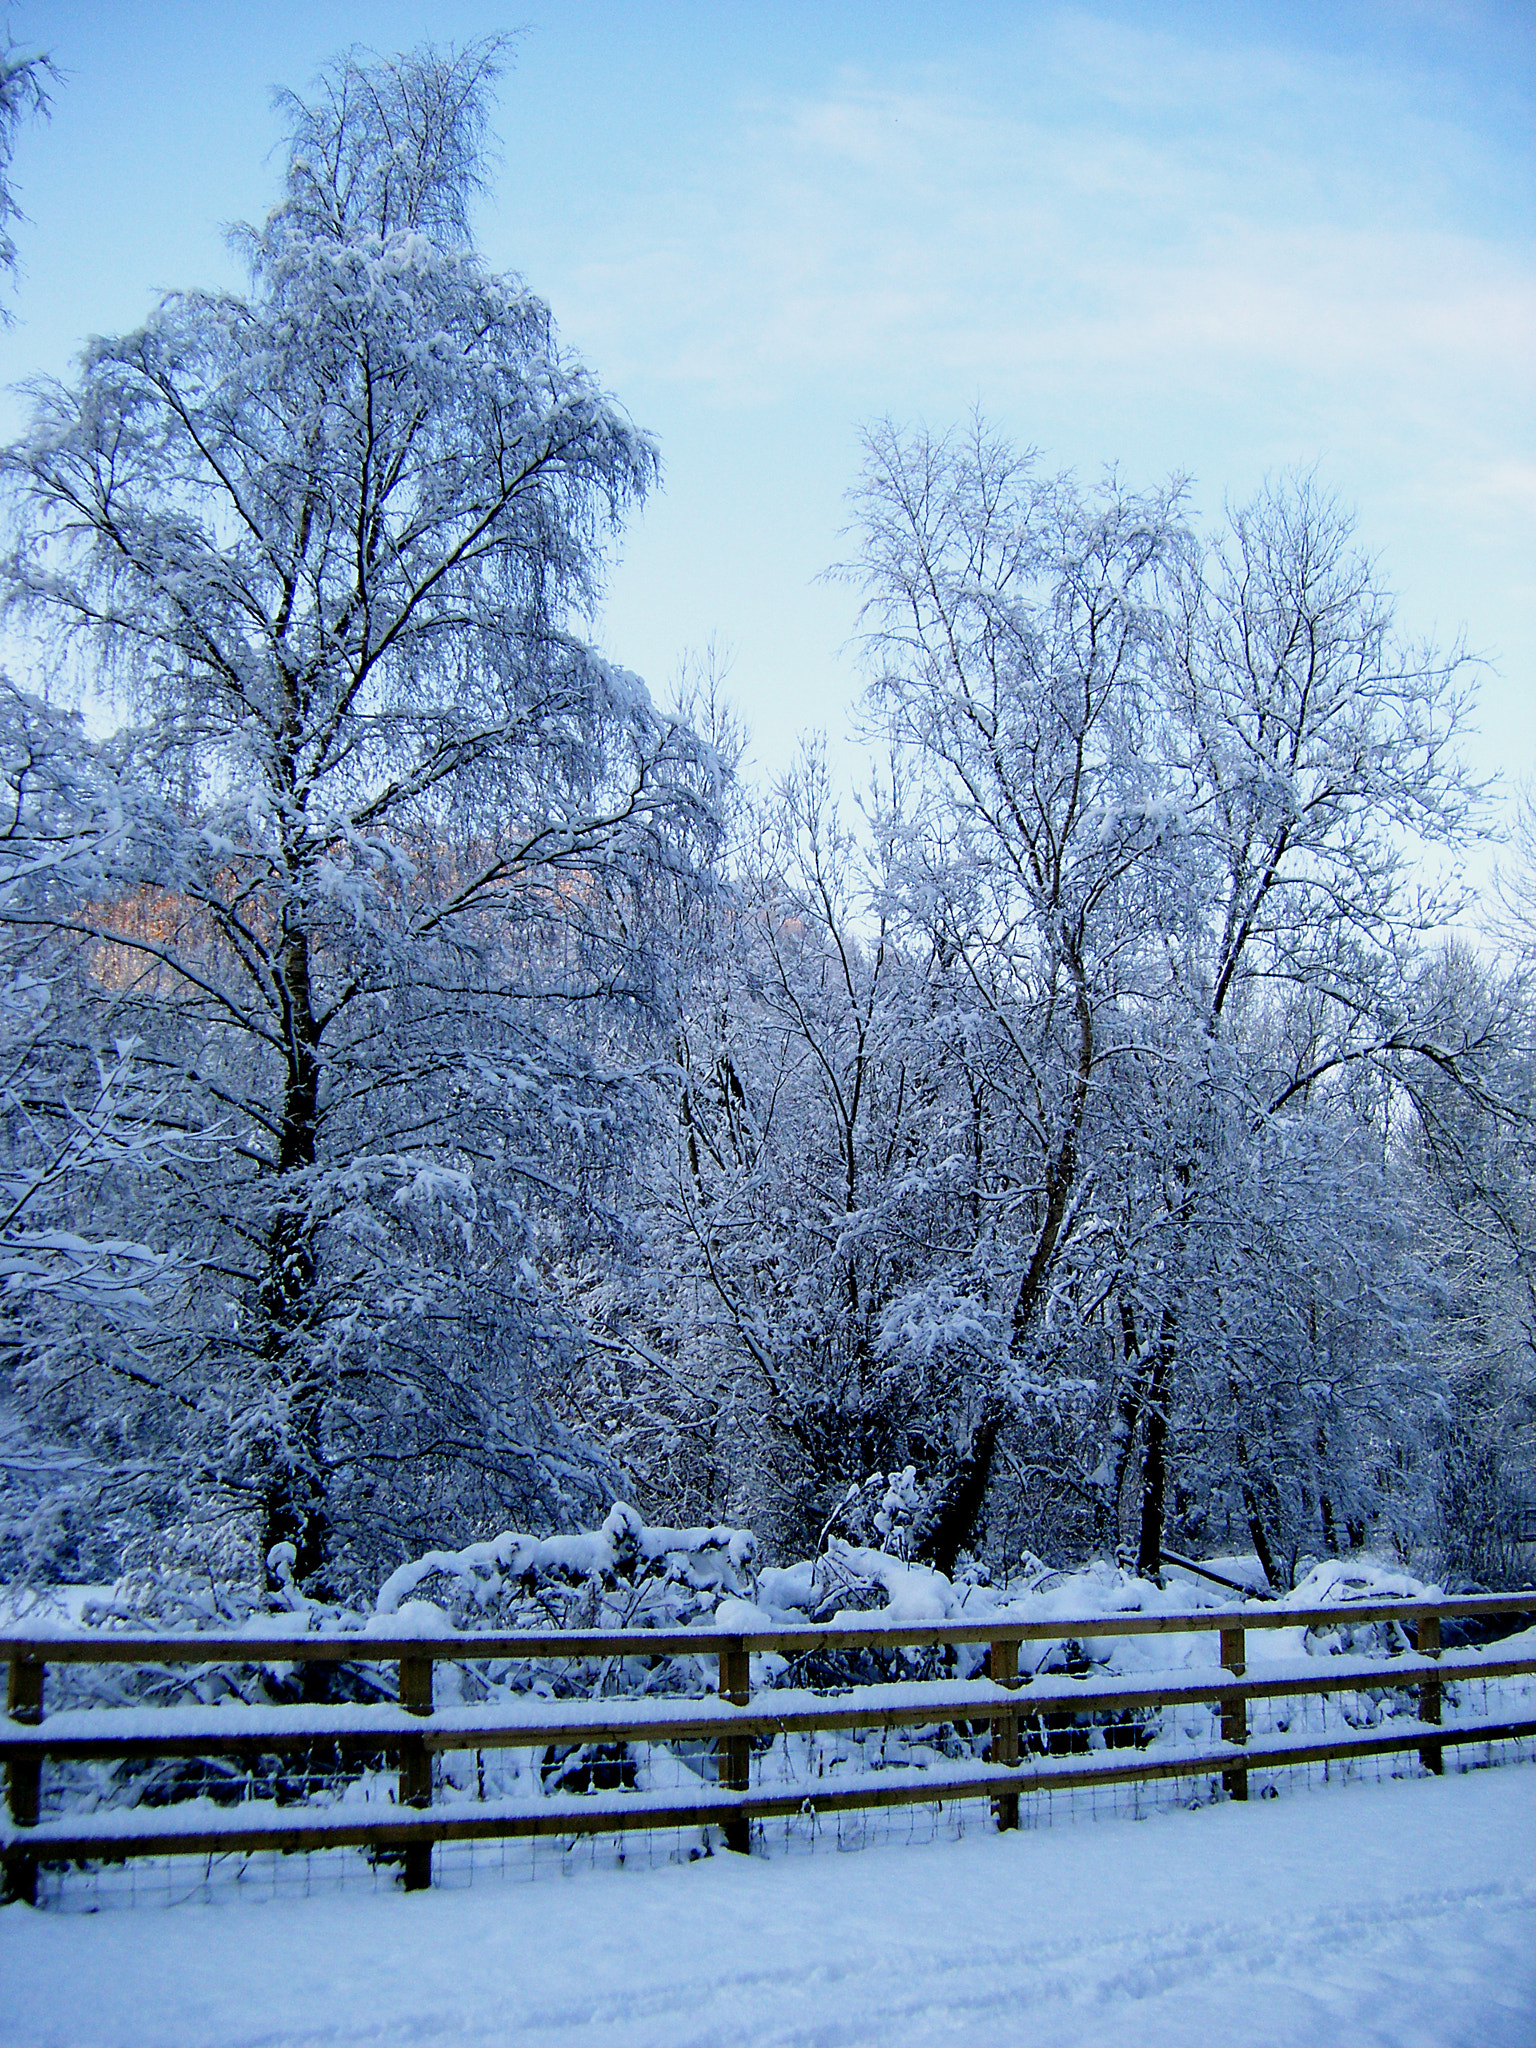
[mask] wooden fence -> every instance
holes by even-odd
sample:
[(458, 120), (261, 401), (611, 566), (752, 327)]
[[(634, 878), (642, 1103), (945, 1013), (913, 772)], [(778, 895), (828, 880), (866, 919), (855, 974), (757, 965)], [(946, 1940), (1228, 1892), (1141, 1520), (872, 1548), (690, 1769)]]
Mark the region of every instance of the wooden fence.
[[(107, 1630), (0, 1638), (9, 1669), (8, 1716), (0, 1725), (0, 1757), (8, 1767), (9, 1821), (3, 1839), (7, 1895), (35, 1899), (38, 1863), (96, 1863), (149, 1855), (250, 1853), (362, 1846), (400, 1856), (408, 1889), (429, 1885), (433, 1844), (476, 1839), (718, 1825), (728, 1848), (746, 1851), (754, 1822), (791, 1814), (988, 1797), (1000, 1828), (1017, 1827), (1022, 1794), (1219, 1773), (1233, 1798), (1246, 1798), (1249, 1771), (1417, 1750), (1426, 1769), (1440, 1771), (1445, 1746), (1536, 1736), (1536, 1696), (1518, 1701), (1514, 1716), (1442, 1719), (1447, 1685), (1536, 1676), (1530, 1645), (1441, 1651), (1441, 1625), (1449, 1619), (1502, 1622), (1536, 1610), (1536, 1591), (1426, 1601), (1376, 1600), (1303, 1610), (1256, 1604), (1200, 1611), (894, 1624), (880, 1619), (738, 1633), (694, 1629), (387, 1637), (382, 1635), (137, 1635)], [(141, 1806), (43, 1816), (44, 1759), (289, 1758), (341, 1772), (369, 1758), (398, 1773), (392, 1803)], [(96, 1706), (45, 1713), (47, 1667), (85, 1663), (153, 1666), (396, 1665), (395, 1695), (376, 1704)], [(608, 1744), (682, 1745), (710, 1758), (715, 1782), (688, 1768), (682, 1788), (564, 1792), (534, 1798), (433, 1800), (433, 1758), (447, 1752)], [(717, 1658), (718, 1691), (699, 1697), (517, 1698), (471, 1706), (434, 1704), (434, 1667), (539, 1660)], [(864, 1770), (816, 1786), (752, 1784), (753, 1751), (795, 1732), (936, 1727), (991, 1730), (985, 1755), (923, 1767)], [(750, 1657), (985, 1644), (984, 1676), (875, 1683), (841, 1691), (752, 1687)], [(1020, 1643), (1114, 1638), (1217, 1630), (1220, 1663), (1128, 1676), (1019, 1675)], [(1347, 1734), (1249, 1734), (1249, 1702), (1295, 1696), (1416, 1691), (1416, 1712)], [(1082, 1752), (1071, 1723), (1187, 1704), (1219, 1706), (1220, 1739), (1180, 1750)], [(1412, 1631), (1414, 1649), (1391, 1657), (1313, 1656), (1246, 1669), (1248, 1632), (1276, 1628), (1324, 1629), (1384, 1621)]]

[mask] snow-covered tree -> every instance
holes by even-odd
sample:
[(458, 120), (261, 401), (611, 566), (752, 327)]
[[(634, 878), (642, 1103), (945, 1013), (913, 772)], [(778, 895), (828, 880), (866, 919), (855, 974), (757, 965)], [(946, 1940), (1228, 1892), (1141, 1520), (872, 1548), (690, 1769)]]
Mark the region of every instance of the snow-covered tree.
[[(1234, 1186), (1284, 1183), (1279, 1160), (1334, 1160), (1337, 1213), (1352, 1215), (1365, 1246), (1378, 1238), (1357, 1205), (1381, 1144), (1382, 1095), (1440, 1073), (1475, 1092), (1479, 1060), (1491, 1050), (1481, 1026), (1426, 995), (1418, 957), (1453, 908), (1453, 897), (1424, 887), (1411, 870), (1415, 850), (1456, 846), (1477, 800), (1455, 748), (1466, 705), (1463, 656), (1400, 644), (1380, 578), (1354, 545), (1352, 522), (1305, 477), (1274, 485), (1229, 515), (1226, 531), (1175, 555), (1164, 605), (1165, 777), (1184, 832), (1192, 907), (1163, 1019), (1162, 1078), (1148, 1077), (1173, 1117), (1153, 1208), (1156, 1281), (1142, 1264), (1135, 1376), (1121, 1404), (1122, 1419), (1140, 1423), (1144, 1475), (1138, 1549), (1143, 1570), (1156, 1569), (1165, 1514), (1167, 1430), (1182, 1329), (1195, 1309), (1181, 1272), (1207, 1217), (1220, 1235), (1234, 1214)], [(1293, 1245), (1309, 1227), (1329, 1240), (1328, 1210), (1301, 1195), (1286, 1216)], [(1301, 1261), (1323, 1259), (1347, 1298), (1355, 1290), (1320, 1246)], [(1196, 1374), (1200, 1412), (1209, 1413), (1212, 1382)], [(1247, 1518), (1262, 1551), (1262, 1522), (1252, 1497)], [(1240, 1463), (1260, 1455), (1251, 1426)], [(1213, 1210), (1206, 1182), (1225, 1190)]]
[(684, 1370), (693, 1412), (685, 1426), (720, 1490), (690, 1502), (690, 1511), (749, 1513), (774, 1542), (810, 1545), (851, 1484), (919, 1456), (930, 1475), (945, 1468), (977, 1384), (976, 1352), (995, 1350), (1006, 1324), (987, 1306), (974, 1253), (985, 1216), (974, 1189), (972, 1102), (934, 1006), (932, 956), (899, 946), (879, 887), (889, 847), (862, 848), (839, 814), (820, 749), (810, 748), (772, 797), (745, 817), (710, 948), (685, 1005), (677, 1046), (676, 1119), (669, 1155), (659, 1162), (648, 1241), (652, 1257), (649, 1342)]
[[(894, 829), (906, 842), (899, 887), (910, 930), (945, 961), (967, 1038), (990, 1048), (989, 1091), (1005, 1106), (1013, 1145), (993, 1175), (994, 1255), (1012, 1266), (1011, 1359), (1027, 1368), (1090, 1183), (1084, 1147), (1113, 1009), (1167, 974), (1157, 941), (1169, 918), (1169, 791), (1158, 773), (1158, 581), (1179, 539), (1176, 494), (1131, 498), (1113, 483), (1089, 496), (1069, 478), (1044, 479), (978, 420), (964, 438), (902, 437), (887, 424), (870, 435), (867, 475), (857, 502), (872, 676), (870, 710), (909, 775), (910, 806)], [(1012, 1399), (1001, 1382), (981, 1409), (927, 1533), (936, 1560), (947, 1569), (973, 1536)]]
[[(1444, 1077), (1419, 1087), (1399, 1141), (1402, 1172), (1432, 1289), (1431, 1303), (1437, 1399), (1431, 1427), (1436, 1458), (1434, 1535), (1441, 1569), (1486, 1584), (1527, 1583), (1531, 1562), (1519, 1538), (1536, 1503), (1536, 1015), (1531, 1001), (1530, 954), (1517, 919), (1499, 920), (1508, 951), (1502, 959), (1480, 957), (1464, 944), (1449, 947), (1428, 969), (1444, 1003), (1463, 1017), (1481, 1016), (1502, 1050), (1488, 1072), (1487, 1103), (1476, 1104)], [(1515, 909), (1529, 884), (1529, 867), (1505, 878), (1506, 910)]]
[[(626, 1150), (640, 1119), (641, 1018), (667, 979), (647, 896), (687, 878), (709, 829), (714, 763), (686, 728), (657, 715), (640, 681), (600, 660), (575, 630), (598, 596), (605, 533), (654, 481), (654, 447), (559, 343), (548, 308), (519, 279), (489, 274), (468, 236), (496, 44), (455, 54), (338, 61), (311, 100), (285, 95), (290, 137), (284, 196), (264, 224), (235, 236), (249, 276), (244, 293), (172, 293), (138, 333), (91, 344), (78, 383), (39, 385), (32, 431), (5, 458), (21, 531), (7, 568), (12, 608), (133, 708), (121, 755), (155, 821), (141, 840), (136, 881), (56, 919), (90, 949), (93, 1039), (135, 1038), (167, 1091), (169, 1121), (204, 1145), (135, 1190), (144, 1236), (181, 1247), (197, 1276), (160, 1380), (191, 1483), (249, 1524), (263, 1551), (291, 1543), (301, 1582), (343, 1581), (404, 1538), (417, 1548), (477, 1513), (548, 1522), (594, 1489), (594, 1456), (557, 1412), (556, 1388), (573, 1339), (559, 1300), (569, 1268), (621, 1249)], [(103, 1383), (101, 1403), (154, 1396)]]
[(7, 1571), (96, 1568), (111, 1555), (112, 1537), (149, 1493), (164, 1500), (159, 1439), (125, 1441), (118, 1413), (97, 1413), (77, 1395), (85, 1361), (109, 1356), (123, 1375), (154, 1373), (145, 1342), (173, 1297), (173, 1265), (136, 1238), (120, 1198), (124, 1184), (170, 1156), (166, 1096), (131, 1040), (103, 1041), (80, 1027), (89, 966), (79, 939), (60, 928), (120, 883), (133, 861), (132, 802), (109, 751), (87, 739), (79, 720), (0, 681), (0, 1281), (0, 1537)]
[[(8, 41), (0, 56), (0, 270), (14, 274), (18, 266), (18, 251), (9, 225), (22, 218), (11, 173), (17, 134), (27, 119), (46, 116), (49, 109), (49, 81), (56, 74), (51, 59), (44, 53), (26, 50)], [(10, 320), (9, 308), (0, 308), (0, 319)]]
[[(1262, 1500), (1331, 1439), (1302, 1398), (1275, 1406), (1281, 1386), (1351, 1385), (1360, 1417), (1390, 1407), (1375, 1370), (1394, 1292), (1382, 1273), (1394, 1236), (1385, 1164), (1390, 1106), (1436, 1075), (1478, 1102), (1494, 1040), (1428, 992), (1421, 957), (1449, 902), (1414, 885), (1413, 846), (1456, 845), (1476, 798), (1455, 756), (1463, 660), (1396, 644), (1390, 605), (1340, 513), (1305, 479), (1269, 488), (1210, 542), (1186, 526), (1177, 489), (1144, 499), (1043, 477), (978, 422), (960, 438), (875, 431), (859, 511), (875, 721), (906, 766), (910, 799), (888, 829), (905, 844), (892, 890), (906, 942), (938, 954), (967, 1043), (989, 1047), (988, 1088), (1007, 1112), (1010, 1149), (994, 1168), (992, 1257), (1013, 1291), (1009, 1360), (930, 1519), (926, 1541), (946, 1567), (977, 1532), (1001, 1444), (1014, 1467), (1054, 1467), (1100, 1539), (1135, 1533), (1143, 1570), (1157, 1569), (1177, 1462), (1199, 1462), (1201, 1488), (1240, 1502), (1255, 1541), (1267, 1549)], [(1353, 1330), (1348, 1368), (1309, 1369), (1319, 1301)]]

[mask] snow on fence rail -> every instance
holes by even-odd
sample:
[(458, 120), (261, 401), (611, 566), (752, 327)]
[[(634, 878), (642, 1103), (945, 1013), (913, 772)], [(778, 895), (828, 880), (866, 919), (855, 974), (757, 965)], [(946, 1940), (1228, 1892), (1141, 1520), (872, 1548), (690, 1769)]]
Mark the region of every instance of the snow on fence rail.
[[(380, 1633), (143, 1635), (105, 1630), (0, 1637), (9, 1672), (8, 1715), (0, 1724), (0, 1757), (8, 1767), (9, 1816), (2, 1840), (7, 1896), (35, 1899), (38, 1864), (360, 1846), (400, 1858), (408, 1890), (430, 1885), (434, 1843), (718, 1824), (729, 1849), (748, 1850), (753, 1824), (775, 1816), (990, 1797), (999, 1828), (1017, 1827), (1021, 1794), (1220, 1773), (1231, 1796), (1246, 1799), (1249, 1771), (1415, 1750), (1427, 1770), (1440, 1771), (1445, 1746), (1536, 1736), (1536, 1689), (1497, 1684), (1536, 1676), (1536, 1628), (1484, 1649), (1441, 1650), (1444, 1621), (1495, 1621), (1536, 1611), (1536, 1591), (1456, 1598), (1359, 1600), (1308, 1609), (1259, 1605), (1177, 1612), (899, 1622), (878, 1618), (783, 1628), (480, 1632), (425, 1636)], [(387, 1796), (295, 1805), (249, 1798), (230, 1808), (204, 1798), (44, 1816), (42, 1763), (147, 1758), (284, 1758), (345, 1775), (369, 1761), (393, 1771)], [(94, 1706), (44, 1713), (46, 1668), (86, 1664), (398, 1667), (394, 1698), (340, 1703)], [(714, 1695), (561, 1699), (533, 1696), (469, 1705), (435, 1701), (434, 1670), (574, 1658), (718, 1660)], [(986, 1645), (983, 1675), (843, 1686), (753, 1686), (751, 1658)], [(1217, 1631), (1220, 1663), (1117, 1677), (1019, 1673), (1020, 1644)], [(785, 1767), (790, 1738), (850, 1729), (959, 1731), (948, 1756), (930, 1746), (814, 1782)], [(1370, 1623), (1413, 1627), (1412, 1653), (1269, 1659), (1248, 1672), (1248, 1633), (1272, 1629), (1327, 1630)], [(483, 1771), (470, 1788), (448, 1782), (447, 1761), (455, 1752), (561, 1751), (568, 1745), (580, 1765), (528, 1797), (485, 1796)], [(1267, 1728), (1250, 1725), (1251, 1704), (1348, 1693), (1375, 1700), (1414, 1691), (1417, 1711), (1322, 1739), (1273, 1710)], [(1138, 1713), (1206, 1706), (1219, 1710), (1219, 1738), (1184, 1735), (1140, 1749), (1083, 1753), (1084, 1720), (1139, 1740)], [(672, 1787), (643, 1781), (631, 1758), (637, 1744), (672, 1752), (682, 1766)], [(1494, 1682), (1500, 1712), (1464, 1714), (1457, 1693), (1466, 1681)], [(434, 1804), (434, 1758), (445, 1781)]]

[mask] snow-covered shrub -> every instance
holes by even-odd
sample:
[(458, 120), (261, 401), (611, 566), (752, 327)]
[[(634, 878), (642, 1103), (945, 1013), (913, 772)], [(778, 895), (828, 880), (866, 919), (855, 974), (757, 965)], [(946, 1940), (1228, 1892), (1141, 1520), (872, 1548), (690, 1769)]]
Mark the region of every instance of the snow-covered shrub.
[(917, 1482), (915, 1467), (909, 1464), (899, 1472), (873, 1473), (862, 1482), (852, 1482), (823, 1528), (820, 1547), (824, 1552), (835, 1535), (858, 1547), (882, 1550), (906, 1561), (911, 1555), (913, 1535), (928, 1506), (928, 1491)]
[(382, 1585), (374, 1609), (378, 1618), (395, 1614), (407, 1598), (420, 1602), (424, 1586), (435, 1592), (446, 1620), (453, 1628), (578, 1628), (590, 1630), (686, 1626), (712, 1613), (719, 1599), (750, 1594), (757, 1546), (751, 1531), (722, 1526), (685, 1528), (649, 1527), (632, 1507), (619, 1502), (596, 1531), (539, 1538), (510, 1531), (452, 1552), (433, 1551), (398, 1568)]
[[(1289, 1609), (1341, 1606), (1392, 1599), (1414, 1600), (1434, 1597), (1438, 1589), (1404, 1571), (1364, 1557), (1323, 1560), (1306, 1573), (1278, 1604)], [(1338, 1623), (1306, 1630), (1303, 1645), (1309, 1655), (1392, 1656), (1412, 1647), (1412, 1637), (1402, 1623), (1389, 1620), (1353, 1623), (1344, 1618)]]
[[(723, 1526), (653, 1527), (620, 1501), (597, 1530), (539, 1538), (513, 1531), (452, 1551), (432, 1551), (400, 1567), (384, 1582), (366, 1626), (369, 1633), (423, 1632), (676, 1630), (707, 1624), (732, 1607), (744, 1618), (757, 1615), (750, 1603), (757, 1546), (751, 1531)], [(529, 1693), (554, 1699), (697, 1692), (712, 1682), (715, 1660), (667, 1654), (654, 1656), (439, 1661), (436, 1693), (442, 1704), (505, 1701)], [(551, 1746), (533, 1753), (503, 1750), (475, 1765), (474, 1791), (591, 1792), (647, 1788), (651, 1754), (619, 1741)], [(445, 1760), (445, 1794), (470, 1792), (468, 1758)], [(716, 1763), (709, 1745), (691, 1744), (693, 1768), (712, 1779)]]

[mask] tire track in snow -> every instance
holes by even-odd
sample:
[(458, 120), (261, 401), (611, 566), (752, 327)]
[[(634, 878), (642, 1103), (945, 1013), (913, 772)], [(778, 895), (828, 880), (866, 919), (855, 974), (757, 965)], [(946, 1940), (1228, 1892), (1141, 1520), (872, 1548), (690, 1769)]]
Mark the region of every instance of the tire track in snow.
[[(1132, 2010), (1186, 1989), (1243, 1978), (1306, 1984), (1323, 1956), (1357, 1955), (1364, 1974), (1380, 1969), (1383, 1943), (1472, 1914), (1536, 1917), (1536, 1883), (1490, 1884), (1430, 1889), (1389, 1901), (1364, 1901), (1322, 1909), (1301, 1919), (1211, 1919), (1144, 1932), (1122, 1929), (1055, 1940), (908, 1952), (903, 1972), (890, 1954), (693, 1974), (681, 1980), (606, 1988), (597, 1995), (505, 2009), (410, 2015), (382, 2023), (336, 2021), (296, 2032), (289, 2026), (230, 2037), (223, 2048), (422, 2048), (432, 2043), (601, 2041), (621, 2048), (852, 2048), (958, 2037), (1026, 2043), (1039, 2026), (1058, 2042), (1069, 2017), (1132, 2025)], [(1349, 2048), (1404, 2047), (1407, 2036), (1353, 2031)], [(778, 2009), (832, 1994), (840, 2011), (789, 2016)], [(1486, 2014), (1477, 2020), (1476, 2037), (1497, 2048)], [(1535, 1973), (1527, 2010), (1536, 2015)], [(1442, 2033), (1423, 2038), (1448, 2048)], [(991, 2018), (998, 2029), (977, 2032)]]
[[(943, 2014), (945, 2032), (969, 2032), (988, 2014), (1007, 2012), (1011, 2037), (1018, 2040), (1019, 2004), (1113, 2008), (1156, 1999), (1196, 1981), (1273, 1975), (1300, 1977), (1313, 1974), (1320, 1954), (1359, 1951), (1367, 1961), (1373, 1936), (1425, 1929), (1471, 1910), (1536, 1917), (1536, 1884), (1490, 1884), (1423, 1892), (1389, 1902), (1367, 1902), (1324, 1909), (1298, 1922), (1222, 1920), (1140, 1934), (1125, 1931), (1015, 1947), (998, 1943), (914, 1956), (916, 1985), (903, 1995), (892, 1981), (891, 1958), (724, 1974), (622, 1995), (599, 2003), (529, 2010), (525, 2023), (544, 2039), (601, 2029), (609, 2041), (665, 2042), (676, 2048), (813, 2048), (858, 2048), (875, 2040), (914, 2040), (911, 2023)], [(855, 2015), (755, 2023), (763, 1991), (806, 1992), (811, 1986), (857, 1992)], [(670, 2019), (678, 2024), (659, 2033), (637, 2031), (647, 2022)], [(721, 2017), (696, 2022), (705, 2007), (721, 2010)], [(990, 1986), (972, 1988), (978, 1975), (995, 1979)]]

